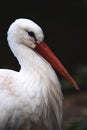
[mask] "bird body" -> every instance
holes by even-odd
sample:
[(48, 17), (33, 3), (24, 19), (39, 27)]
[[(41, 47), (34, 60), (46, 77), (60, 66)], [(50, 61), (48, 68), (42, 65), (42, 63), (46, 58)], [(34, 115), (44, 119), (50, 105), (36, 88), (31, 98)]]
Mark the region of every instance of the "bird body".
[[(46, 44), (42, 43), (44, 38), (44, 35), (42, 30), (37, 24), (30, 20), (20, 18), (12, 23), (10, 27), (9, 26), (7, 41), (8, 39), (8, 44), (14, 55), (17, 59), (20, 65), (20, 69), (19, 72), (13, 70), (5, 69), (0, 69), (0, 130), (37, 130), (41, 129), (46, 130), (61, 130), (62, 114), (62, 101), (63, 97), (60, 83), (54, 70), (50, 64), (46, 59), (46, 56), (48, 60), (50, 56), (46, 54), (49, 53), (53, 53), (47, 48)], [(57, 63), (55, 63), (51, 61), (53, 64), (53, 66), (57, 66)], [(45, 49), (46, 53), (44, 55), (44, 51), (41, 50)], [(74, 81), (74, 86), (77, 87)], [(71, 77), (71, 82), (73, 82), (72, 78)], [(42, 52), (44, 56), (43, 56), (41, 56)], [(63, 69), (62, 68), (62, 72), (63, 74)], [(41, 54), (37, 53), (40, 52)]]
[[(46, 120), (48, 120), (47, 117), (48, 119), (47, 115), (49, 108), (48, 103), (49, 105), (49, 98), (54, 98), (50, 100), (54, 100), (57, 99), (56, 103), (55, 105), (60, 105), (60, 106), (59, 110), (58, 109), (55, 111), (60, 111), (58, 112), (59, 119), (62, 115), (60, 112), (61, 110), (62, 112), (62, 101), (59, 99), (63, 97), (62, 96), (60, 85), (59, 83), (56, 75), (49, 63), (48, 63), (42, 58), (40, 58), (37, 54), (37, 56), (39, 59), (40, 64), (37, 63), (37, 59), (34, 63), (34, 67), (29, 65), (29, 68), (28, 66), (22, 70), (22, 66), (20, 72), (16, 72), (11, 70), (0, 70), (0, 100), (1, 106), (0, 110), (1, 116), (3, 113), (4, 117), (0, 116), (2, 120), (3, 123), (0, 123), (0, 125), (4, 125), (3, 128), (4, 127), (8, 128), (5, 125), (5, 121), (7, 126), (7, 124), (8, 120), (10, 120), (9, 125), (11, 125), (11, 121), (12, 122), (14, 123), (13, 126), (11, 126), (13, 130), (14, 126), (17, 126), (17, 124), (23, 125), (27, 119), (36, 123), (41, 121), (41, 117), (45, 122), (44, 125), (48, 124)], [(33, 59), (31, 60), (35, 61), (35, 58), (33, 53)], [(30, 125), (28, 122), (28, 130)], [(22, 120), (20, 123), (20, 118), (22, 118)], [(27, 60), (27, 62), (30, 62), (30, 60)], [(18, 118), (18, 122), (17, 119), (14, 118)], [(54, 97), (49, 97), (52, 96)], [(20, 117), (15, 117), (18, 116)], [(53, 87), (54, 85), (54, 89)], [(53, 96), (52, 94), (53, 92)], [(51, 104), (53, 105), (55, 104)], [(30, 54), (30, 51), (29, 52)], [(58, 101), (58, 104), (57, 103)]]

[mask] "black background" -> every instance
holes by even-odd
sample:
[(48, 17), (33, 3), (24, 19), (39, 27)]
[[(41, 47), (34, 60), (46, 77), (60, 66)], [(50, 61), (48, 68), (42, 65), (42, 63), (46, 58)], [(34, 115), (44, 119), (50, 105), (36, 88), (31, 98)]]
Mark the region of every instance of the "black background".
[[(25, 1), (21, 0), (22, 1), (1, 1), (0, 4), (0, 68), (8, 68), (12, 69), (19, 70), (19, 66), (17, 61), (10, 50), (7, 43), (7, 31), (10, 25), (15, 19), (22, 18), (27, 18), (32, 20), (38, 24), (39, 25), (40, 25), (44, 32), (45, 36), (45, 40), (50, 47), (61, 61), (70, 73), (70, 74), (74, 75), (74, 74), (78, 69), (80, 66), (80, 73), (77, 74), (77, 79), (75, 76), (75, 79), (79, 85), (81, 89), (81, 91), (77, 91), (72, 87), (64, 82), (63, 78), (59, 78), (62, 79), (62, 87), (65, 100), (64, 101), (64, 130), (65, 130), (65, 126), (68, 124), (69, 126), (69, 122), (72, 118), (76, 118), (75, 123), (76, 126), (76, 121), (79, 121), (79, 119), (85, 120), (85, 121), (87, 125), (87, 120), (86, 121), (85, 117), (87, 118), (87, 66), (87, 16), (87, 0), (29, 0)], [(84, 123), (79, 122), (77, 125), (80, 126), (79, 129), (83, 128)], [(75, 92), (73, 95), (72, 88), (76, 92), (76, 96), (75, 97)], [(84, 94), (82, 90), (86, 90), (84, 92)], [(65, 86), (67, 87), (65, 89), (64, 86)]]
[(60, 0), (62, 1), (51, 0), (53, 1), (45, 0), (35, 0), (37, 1), (31, 0), (33, 1), (27, 0), (29, 1), (7, 1), (7, 3), (6, 4), (3, 0), (2, 4), (0, 4), (0, 67), (2, 68), (6, 68), (4, 67), (10, 68), (17, 69), (17, 62), (10, 50), (7, 43), (7, 31), (10, 25), (15, 19), (20, 18), (27, 18), (32, 20), (38, 24), (39, 25), (40, 25), (44, 32), (45, 36), (45, 40), (50, 47), (55, 53), (56, 55), (62, 62), (65, 66), (70, 72), (80, 65), (87, 65), (86, 55), (87, 31), (87, 4), (86, 0), (81, 1), (73, 0), (67, 1)]

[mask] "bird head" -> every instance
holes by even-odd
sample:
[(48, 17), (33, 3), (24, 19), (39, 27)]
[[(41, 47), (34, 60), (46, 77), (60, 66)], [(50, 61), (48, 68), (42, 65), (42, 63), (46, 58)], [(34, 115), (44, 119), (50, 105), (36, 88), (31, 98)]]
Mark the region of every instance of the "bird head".
[(9, 30), (8, 31), (8, 37), (7, 37), (9, 45), (12, 48), (14, 48), (14, 44), (12, 43), (16, 43), (21, 46), (22, 45), (32, 49), (35, 51), (36, 51), (50, 63), (54, 69), (55, 69), (70, 82), (71, 82), (72, 85), (78, 90), (79, 90), (79, 88), (77, 84), (70, 74), (68, 72), (63, 65), (59, 60), (48, 46), (44, 40), (44, 35), (42, 30), (41, 27), (31, 20), (26, 19), (22, 18), (15, 20), (10, 26)]

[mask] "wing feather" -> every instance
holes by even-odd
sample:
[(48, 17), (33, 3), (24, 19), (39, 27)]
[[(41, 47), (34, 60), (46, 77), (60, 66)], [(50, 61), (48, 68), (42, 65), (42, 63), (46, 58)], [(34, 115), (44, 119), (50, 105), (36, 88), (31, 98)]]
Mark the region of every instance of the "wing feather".
[[(56, 85), (52, 80), (48, 89), (48, 104), (46, 105), (45, 101), (44, 104), (44, 108), (43, 113), (44, 117), (43, 115), (44, 119), (44, 121), (43, 121), (48, 128), (50, 130), (61, 130), (62, 115), (62, 104), (63, 96), (61, 90), (60, 84), (59, 83)], [(57, 86), (58, 84), (60, 86)], [(43, 100), (44, 102), (44, 99)]]

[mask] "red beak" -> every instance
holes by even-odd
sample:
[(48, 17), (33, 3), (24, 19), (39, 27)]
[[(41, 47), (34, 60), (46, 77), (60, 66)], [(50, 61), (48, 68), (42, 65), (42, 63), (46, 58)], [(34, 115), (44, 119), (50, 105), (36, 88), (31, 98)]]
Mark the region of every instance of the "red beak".
[(68, 72), (64, 67), (57, 57), (56, 57), (52, 51), (47, 45), (45, 42), (43, 42), (39, 44), (37, 43), (36, 42), (36, 46), (35, 50), (37, 50), (37, 52), (43, 56), (52, 66), (55, 70), (56, 70), (70, 82), (71, 82), (72, 85), (78, 90), (79, 90), (79, 88), (77, 84)]

